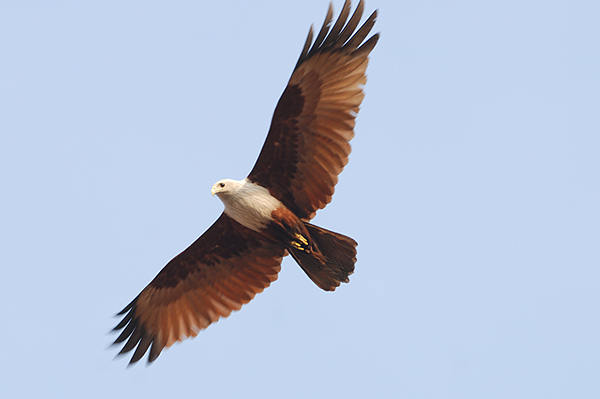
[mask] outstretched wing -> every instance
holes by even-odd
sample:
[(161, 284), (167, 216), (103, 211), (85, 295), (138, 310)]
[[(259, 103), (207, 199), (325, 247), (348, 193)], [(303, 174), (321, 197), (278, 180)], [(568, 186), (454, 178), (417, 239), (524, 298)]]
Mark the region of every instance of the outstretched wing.
[(374, 25), (377, 13), (373, 13), (360, 28), (355, 32), (361, 18), (364, 6), (362, 0), (346, 25), (352, 4), (347, 0), (337, 21), (330, 31), (333, 12), (330, 5), (324, 24), (312, 46), (312, 26), (301, 55), (288, 84), (279, 101), (275, 110), (268, 135), (257, 161), (247, 179), (269, 189), (270, 193), (281, 201), (301, 219), (310, 220), (318, 209), (324, 208), (331, 200), (339, 175), (347, 163), (351, 150), (349, 142), (354, 136), (355, 119), (364, 95), (361, 87), (366, 83), (366, 71), (369, 54), (380, 36), (376, 33), (363, 43)]
[(241, 225), (223, 213), (220, 217), (206, 232), (184, 251), (168, 263), (150, 283), (119, 315), (125, 316), (114, 330), (124, 329), (114, 344), (118, 344), (127, 341), (119, 354), (124, 354), (136, 348), (130, 363), (134, 363), (141, 359), (151, 345), (148, 361), (153, 362), (165, 347), (169, 347), (175, 342), (197, 334), (221, 317), (226, 317), (234, 310), (238, 310), (277, 278), (284, 251), (281, 245)]

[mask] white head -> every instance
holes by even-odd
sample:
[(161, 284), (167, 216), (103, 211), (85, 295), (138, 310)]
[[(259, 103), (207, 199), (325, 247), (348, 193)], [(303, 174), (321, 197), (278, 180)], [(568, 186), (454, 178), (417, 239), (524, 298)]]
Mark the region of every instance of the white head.
[(246, 179), (238, 181), (230, 179), (218, 180), (212, 187), (211, 192), (214, 197), (215, 193), (223, 203), (225, 207), (224, 212), (229, 216), (244, 226), (256, 231), (259, 231), (272, 221), (272, 211), (284, 205), (270, 194), (269, 190)]
[(222, 200), (230, 195), (236, 191), (239, 187), (243, 185), (244, 181), (238, 181), (230, 179), (223, 179), (216, 182), (211, 189), (211, 193), (214, 197), (215, 194)]

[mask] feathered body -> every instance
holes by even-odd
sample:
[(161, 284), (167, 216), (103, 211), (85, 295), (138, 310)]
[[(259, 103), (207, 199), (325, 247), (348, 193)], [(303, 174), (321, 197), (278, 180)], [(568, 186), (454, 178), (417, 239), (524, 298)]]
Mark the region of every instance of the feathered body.
[(268, 189), (253, 183), (246, 179), (239, 181), (228, 179), (223, 179), (216, 183), (211, 190), (211, 194), (219, 196), (225, 207), (224, 213), (243, 226), (253, 230), (259, 232), (272, 222), (272, 212), (284, 205), (269, 193)]
[(130, 363), (138, 362), (149, 349), (148, 361), (153, 362), (165, 347), (191, 336), (247, 303), (277, 278), (283, 257), (290, 254), (314, 282), (322, 289), (332, 291), (354, 271), (357, 244), (352, 238), (309, 224), (317, 210), (324, 208), (331, 200), (339, 175), (348, 161), (355, 120), (362, 100), (369, 54), (377, 42), (379, 34), (367, 38), (376, 20), (376, 11), (357, 30), (364, 7), (362, 0), (350, 18), (350, 1), (346, 0), (338, 19), (332, 27), (333, 12), (330, 5), (325, 22), (314, 41), (312, 27), (289, 82), (276, 107), (267, 138), (254, 167), (246, 179), (239, 181), (228, 179), (218, 181), (210, 190), (224, 202), (224, 212), (210, 228), (184, 251), (171, 260), (131, 303), (118, 314), (124, 317), (114, 330), (123, 330), (114, 344), (125, 342), (120, 354), (135, 350)]

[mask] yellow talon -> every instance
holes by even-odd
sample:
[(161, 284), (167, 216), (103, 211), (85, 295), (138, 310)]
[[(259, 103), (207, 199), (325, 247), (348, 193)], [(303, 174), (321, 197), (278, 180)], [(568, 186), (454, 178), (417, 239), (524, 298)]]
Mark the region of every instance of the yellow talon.
[(308, 246), (308, 242), (307, 239), (300, 234), (296, 232), (295, 237), (306, 246)]
[(294, 234), (295, 239), (291, 241), (291, 245), (295, 248), (299, 250), (306, 251), (306, 250), (308, 246), (308, 241), (305, 237), (298, 233)]

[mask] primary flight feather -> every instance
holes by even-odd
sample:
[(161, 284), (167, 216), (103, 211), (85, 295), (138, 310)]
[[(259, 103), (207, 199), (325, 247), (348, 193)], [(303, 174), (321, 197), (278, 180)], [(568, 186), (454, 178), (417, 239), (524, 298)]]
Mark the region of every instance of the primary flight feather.
[(357, 29), (365, 6), (361, 0), (349, 21), (351, 3), (347, 0), (336, 23), (331, 27), (333, 12), (330, 4), (325, 21), (314, 42), (312, 27), (289, 82), (276, 107), (268, 135), (255, 165), (246, 179), (239, 181), (228, 179), (219, 180), (210, 191), (222, 200), (225, 209), (215, 223), (189, 247), (169, 262), (138, 296), (118, 314), (124, 317), (114, 330), (123, 330), (114, 344), (125, 343), (119, 354), (134, 350), (130, 363), (139, 361), (149, 349), (148, 362), (154, 361), (164, 348), (191, 336), (242, 306), (277, 279), (283, 257), (290, 254), (313, 281), (322, 289), (332, 291), (354, 271), (357, 244), (353, 239), (310, 224), (317, 210), (324, 208), (331, 200), (339, 175), (348, 161), (356, 116), (364, 96), (362, 88), (365, 83), (368, 57), (378, 40), (379, 33), (367, 38), (376, 20), (376, 11)]

